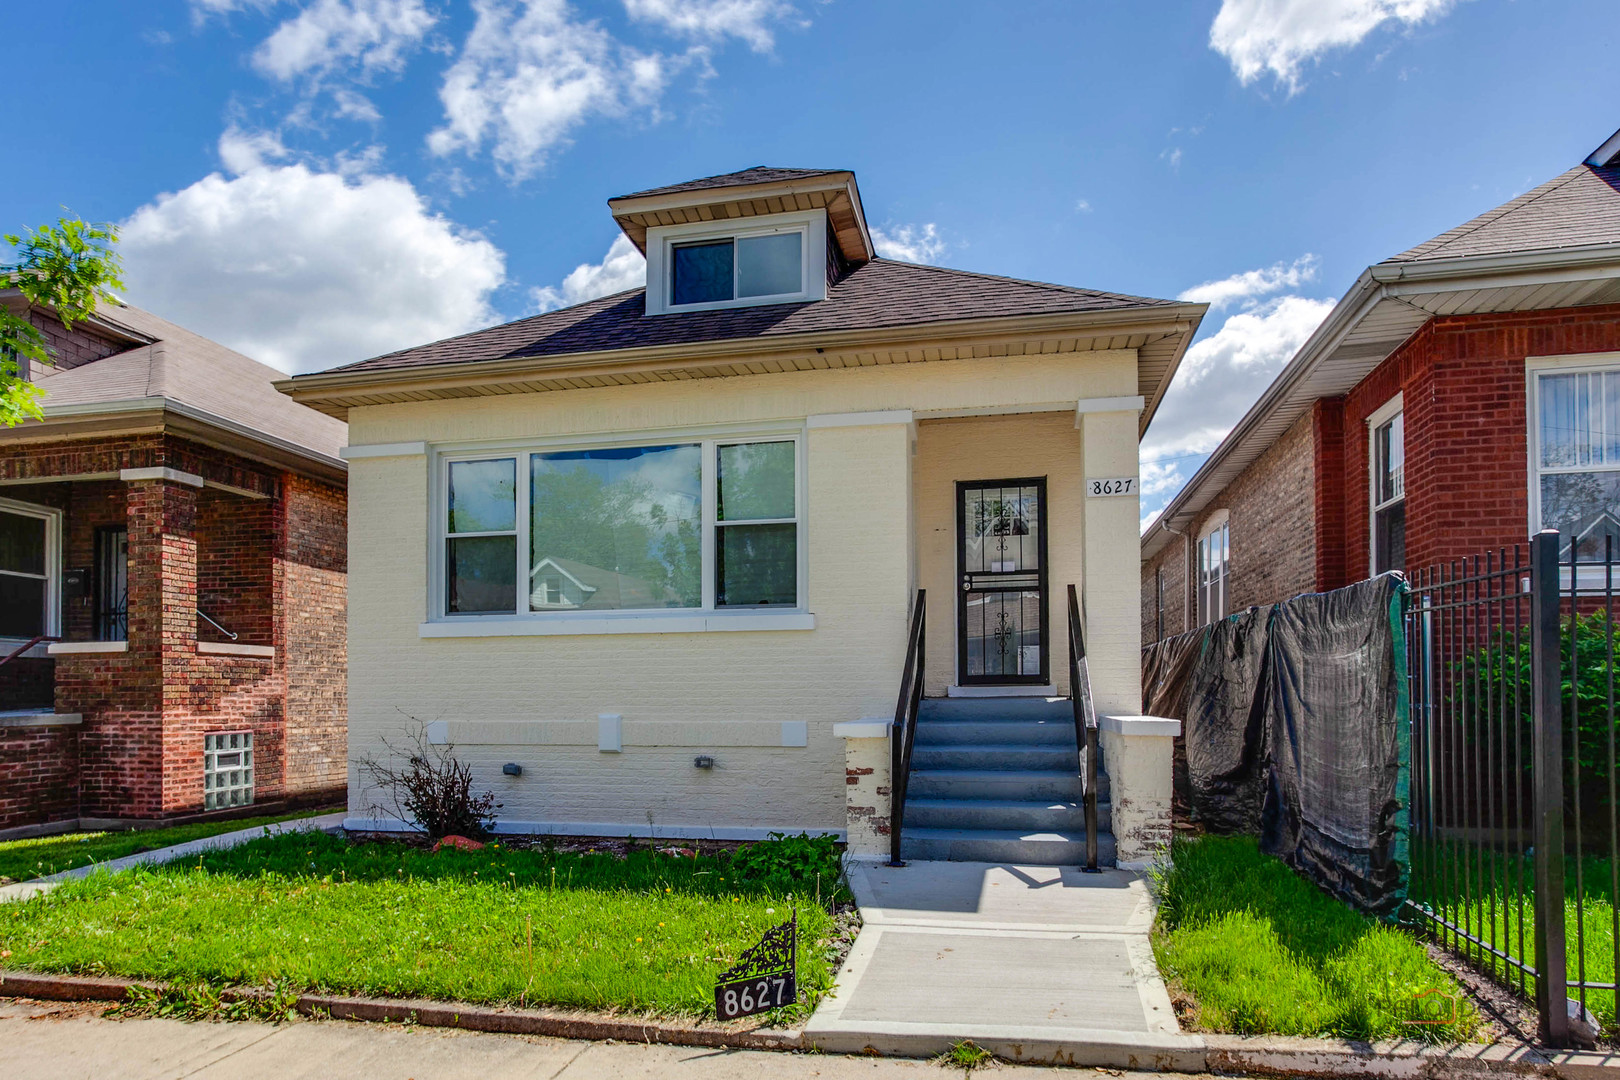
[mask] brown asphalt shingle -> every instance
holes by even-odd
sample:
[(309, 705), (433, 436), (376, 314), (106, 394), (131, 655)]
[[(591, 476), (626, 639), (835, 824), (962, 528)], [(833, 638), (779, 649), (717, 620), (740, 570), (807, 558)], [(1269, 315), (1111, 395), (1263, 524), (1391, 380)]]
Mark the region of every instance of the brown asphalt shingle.
[(353, 372), (407, 369), (422, 366), (743, 339), (756, 339), (818, 332), (886, 328), (966, 319), (1121, 310), (1171, 305), (1171, 301), (1005, 278), (877, 258), (853, 270), (829, 288), (826, 300), (819, 301), (646, 316), (641, 288), (419, 347), (393, 353), (331, 370)]
[(1398, 263), (1457, 257), (1489, 255), (1620, 242), (1620, 166), (1595, 168), (1582, 164), (1528, 192), (1387, 261)]
[(745, 170), (703, 178), (614, 197), (624, 199), (750, 184), (762, 184), (827, 175), (848, 170), (802, 169), (756, 166)]

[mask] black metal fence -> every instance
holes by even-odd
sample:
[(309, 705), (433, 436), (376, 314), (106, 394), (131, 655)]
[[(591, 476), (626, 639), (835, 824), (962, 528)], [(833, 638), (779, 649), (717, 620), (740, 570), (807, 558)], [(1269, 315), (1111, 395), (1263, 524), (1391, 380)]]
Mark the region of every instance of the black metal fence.
[(1404, 623), (1410, 705), (1409, 876), (1405, 914), (1443, 944), (1536, 1002), (1543, 1038), (1554, 1047), (1569, 1044), (1572, 1024), (1614, 1028), (1616, 973), (1620, 966), (1620, 829), (1617, 825), (1614, 667), (1616, 563), (1613, 541), (1562, 546), (1558, 533), (1546, 531), (1524, 546), (1413, 573)]

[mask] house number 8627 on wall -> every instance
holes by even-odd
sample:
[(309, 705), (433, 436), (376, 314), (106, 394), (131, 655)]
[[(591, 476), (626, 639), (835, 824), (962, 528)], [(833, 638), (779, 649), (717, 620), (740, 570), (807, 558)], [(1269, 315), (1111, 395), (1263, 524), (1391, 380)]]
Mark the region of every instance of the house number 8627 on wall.
[(1089, 479), (1087, 483), (1089, 496), (1096, 497), (1132, 495), (1137, 493), (1137, 477), (1111, 478)]

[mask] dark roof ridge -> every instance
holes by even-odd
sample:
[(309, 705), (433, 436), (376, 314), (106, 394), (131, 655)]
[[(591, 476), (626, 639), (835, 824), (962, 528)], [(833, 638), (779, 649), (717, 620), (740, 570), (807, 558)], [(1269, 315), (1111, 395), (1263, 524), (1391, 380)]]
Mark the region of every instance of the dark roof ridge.
[[(852, 171), (847, 169), (808, 169), (779, 166), (756, 165), (742, 169), (693, 179), (611, 197), (609, 202), (661, 195), (719, 189), (730, 186), (776, 183), (842, 173)], [(740, 179), (755, 173), (770, 174), (756, 179)], [(716, 181), (730, 181), (730, 183), (716, 183)]]
[(1429, 256), (1432, 252), (1449, 245), (1512, 214), (1530, 206), (1575, 180), (1580, 173), (1591, 168), (1583, 163), (1573, 167), (1524, 193), (1434, 237), (1385, 260), (1389, 263), (1412, 262)]

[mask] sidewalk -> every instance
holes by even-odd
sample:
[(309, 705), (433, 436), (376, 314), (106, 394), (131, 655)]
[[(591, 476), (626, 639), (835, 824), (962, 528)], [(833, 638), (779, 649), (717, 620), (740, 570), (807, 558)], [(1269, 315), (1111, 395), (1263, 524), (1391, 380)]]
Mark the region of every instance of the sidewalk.
[[(318, 1080), (361, 1077), (372, 1080), (600, 1080), (607, 1078), (761, 1080), (765, 1077), (816, 1080), (943, 1080), (963, 1073), (923, 1061), (574, 1041), (351, 1022), (233, 1023), (191, 1023), (169, 1020), (110, 1020), (99, 1017), (105, 1007), (0, 999), (0, 1058), (6, 1080), (184, 1080)], [(1070, 1069), (1020, 1067), (996, 1072), (1023, 1080), (1075, 1076)]]
[(865, 924), (834, 989), (805, 1027), (806, 1039), (828, 1051), (923, 1055), (939, 1053), (961, 1038), (1014, 1060), (1147, 1069), (1202, 1070), (1205, 1040), (1179, 1031), (1168, 994), (1154, 965), (1149, 938), (1155, 908), (1141, 875), (1115, 870), (1090, 875), (1069, 867), (1022, 867), (1003, 864), (917, 861), (898, 869), (871, 863), (851, 864), (848, 875)]

